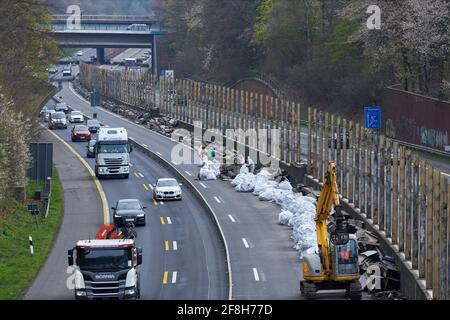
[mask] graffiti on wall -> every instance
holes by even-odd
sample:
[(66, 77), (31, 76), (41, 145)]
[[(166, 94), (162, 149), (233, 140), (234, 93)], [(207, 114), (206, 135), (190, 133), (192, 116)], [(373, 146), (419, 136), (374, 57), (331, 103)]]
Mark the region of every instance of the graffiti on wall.
[(417, 128), (417, 133), (420, 138), (421, 144), (431, 147), (436, 148), (445, 149), (443, 148), (449, 144), (448, 133), (448, 132), (439, 131), (421, 126)]

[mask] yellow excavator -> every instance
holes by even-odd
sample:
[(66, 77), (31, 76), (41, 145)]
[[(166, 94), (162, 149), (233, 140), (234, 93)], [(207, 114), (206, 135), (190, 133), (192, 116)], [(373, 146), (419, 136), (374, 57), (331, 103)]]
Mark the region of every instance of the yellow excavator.
[[(303, 258), (303, 279), (300, 283), (300, 289), (306, 300), (312, 300), (317, 298), (317, 291), (322, 290), (332, 290), (345, 289), (348, 297), (352, 300), (360, 300), (362, 296), (362, 292), (361, 285), (359, 281), (358, 250), (358, 246), (356, 236), (348, 232), (348, 229), (342, 213), (342, 207), (339, 202), (335, 163), (331, 161), (328, 166), (328, 171), (326, 175), (324, 184), (318, 202), (316, 212), (316, 224), (317, 240), (319, 252), (309, 253), (305, 254)], [(335, 223), (328, 227), (328, 220), (333, 204), (335, 211)]]

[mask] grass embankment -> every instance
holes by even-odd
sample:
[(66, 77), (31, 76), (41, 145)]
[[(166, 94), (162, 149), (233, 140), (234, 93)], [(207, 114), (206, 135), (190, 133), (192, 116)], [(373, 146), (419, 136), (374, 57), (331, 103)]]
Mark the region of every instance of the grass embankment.
[[(51, 248), (62, 218), (63, 208), (63, 190), (56, 169), (53, 169), (53, 173), (51, 201), (48, 218), (44, 218), (46, 212), (41, 212), (38, 217), (38, 227), (36, 227), (35, 218), (29, 214), (25, 206), (22, 204), (14, 202), (9, 213), (0, 213), (0, 300), (9, 300), (20, 299), (22, 295), (45, 262)], [(41, 185), (31, 181), (27, 187), (27, 197), (32, 197), (35, 189)], [(34, 248), (34, 255), (30, 255), (28, 236), (32, 235)]]

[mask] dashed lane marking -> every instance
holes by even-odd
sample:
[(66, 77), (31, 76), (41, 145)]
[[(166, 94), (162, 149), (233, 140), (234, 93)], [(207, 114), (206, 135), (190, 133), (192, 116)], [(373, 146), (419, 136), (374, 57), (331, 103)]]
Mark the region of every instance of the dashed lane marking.
[(253, 272), (255, 280), (255, 281), (259, 282), (257, 281), (260, 281), (259, 274), (258, 275), (258, 270), (255, 268), (253, 268)]
[(244, 238), (242, 238), (242, 240), (244, 244), (245, 247), (248, 248), (249, 248), (249, 245), (246, 239)]
[(173, 241), (173, 250), (176, 251), (178, 250), (177, 241)]
[(236, 221), (230, 213), (228, 216), (233, 223), (237, 222)]
[(214, 196), (214, 198), (216, 201), (217, 202), (220, 204), (222, 203), (217, 196)]
[(165, 222), (163, 217), (160, 217), (160, 221), (162, 225), (165, 225)]
[(207, 189), (207, 186), (204, 184), (200, 182), (199, 183), (203, 188)]

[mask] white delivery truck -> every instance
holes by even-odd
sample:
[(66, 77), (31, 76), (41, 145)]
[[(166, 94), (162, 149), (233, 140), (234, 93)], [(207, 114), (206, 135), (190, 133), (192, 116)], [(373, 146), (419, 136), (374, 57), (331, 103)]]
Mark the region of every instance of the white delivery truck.
[(130, 154), (132, 151), (132, 146), (129, 144), (127, 132), (125, 128), (100, 128), (98, 132), (97, 141), (94, 149), (95, 151), (95, 173), (98, 178), (109, 177), (121, 177), (128, 178), (130, 171)]

